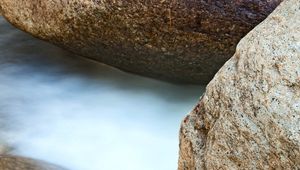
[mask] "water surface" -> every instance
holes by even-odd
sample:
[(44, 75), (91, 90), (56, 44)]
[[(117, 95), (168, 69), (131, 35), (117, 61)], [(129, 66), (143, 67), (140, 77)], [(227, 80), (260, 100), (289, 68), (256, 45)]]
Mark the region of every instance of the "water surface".
[(13, 147), (12, 153), (39, 159), (58, 164), (73, 170), (173, 170), (177, 168), (178, 148), (178, 133), (181, 120), (186, 113), (190, 111), (203, 91), (202, 86), (175, 85), (122, 72), (104, 65), (81, 58), (42, 41), (36, 39), (14, 28), (0, 16), (0, 141)]

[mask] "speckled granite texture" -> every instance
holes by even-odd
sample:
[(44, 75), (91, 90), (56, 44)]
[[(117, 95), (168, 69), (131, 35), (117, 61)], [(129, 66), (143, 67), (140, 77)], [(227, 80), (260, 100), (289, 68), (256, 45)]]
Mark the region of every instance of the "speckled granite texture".
[(208, 85), (204, 94), (195, 108), (182, 122), (180, 133), (180, 147), (179, 170), (184, 170), (245, 169), (288, 169), (293, 170), (300, 169), (300, 18), (300, 0), (286, 0), (265, 20), (240, 41), (235, 54), (220, 70)]
[(76, 53), (124, 70), (146, 76), (172, 81), (188, 83), (208, 83), (217, 71), (234, 53), (236, 45), (241, 38), (271, 13), (281, 0), (261, 0), (257, 1), (239, 0), (222, 1), (218, 0), (207, 1), (181, 0), (156, 0), (148, 1), (116, 0), (6, 0), (0, 0), (0, 7), (6, 19), (17, 27), (39, 38), (50, 42)]

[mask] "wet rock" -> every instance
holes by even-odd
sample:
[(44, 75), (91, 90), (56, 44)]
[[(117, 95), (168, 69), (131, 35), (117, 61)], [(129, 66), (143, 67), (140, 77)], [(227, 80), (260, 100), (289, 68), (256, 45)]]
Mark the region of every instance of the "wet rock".
[(193, 111), (183, 120), (180, 132), (180, 147), (179, 170), (222, 169), (300, 169), (300, 19), (300, 0), (286, 0), (265, 20), (240, 41), (235, 54), (220, 70), (208, 85), (206, 91)]
[(26, 158), (17, 156), (5, 155), (0, 156), (0, 169), (3, 170), (67, 170), (65, 169), (52, 164), (47, 163), (42, 161)]
[(224, 63), (233, 55), (237, 42), (256, 25), (262, 21), (282, 0), (262, 0), (258, 1), (240, 0), (221, 1), (217, 0), (207, 1), (196, 1), (186, 0), (174, 1), (156, 0), (152, 1), (114, 0), (109, 1), (87, 0), (1, 0), (0, 7), (6, 19), (17, 27), (39, 38), (53, 43), (80, 55), (114, 66), (123, 70), (143, 75), (171, 81), (178, 81), (188, 83), (207, 83)]

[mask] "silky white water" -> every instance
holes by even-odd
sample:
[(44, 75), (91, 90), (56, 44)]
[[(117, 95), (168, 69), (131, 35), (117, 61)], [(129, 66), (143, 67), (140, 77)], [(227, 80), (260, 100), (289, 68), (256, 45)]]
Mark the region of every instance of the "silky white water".
[(181, 120), (192, 108), (202, 93), (204, 88), (200, 86), (175, 85), (122, 72), (104, 65), (78, 57), (59, 48), (34, 38), (14, 28), (0, 17), (0, 141), (14, 148), (11, 153), (39, 159), (60, 165), (71, 170), (173, 170), (177, 168), (178, 150), (178, 134)]

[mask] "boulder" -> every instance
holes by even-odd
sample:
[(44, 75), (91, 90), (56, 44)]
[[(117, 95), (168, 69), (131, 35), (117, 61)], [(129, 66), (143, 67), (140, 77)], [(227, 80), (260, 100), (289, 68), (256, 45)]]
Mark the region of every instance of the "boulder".
[(209, 82), (218, 69), (233, 55), (238, 41), (256, 25), (266, 18), (282, 0), (231, 0), (227, 1), (213, 0), (207, 1), (181, 0), (177, 1), (169, 0), (138, 1), (130, 0), (111, 0), (107, 1), (89, 0), (0, 0), (0, 10), (6, 19), (14, 25), (38, 38), (48, 41), (75, 53), (133, 73), (166, 80), (188, 83), (205, 83)]
[(67, 170), (65, 169), (52, 164), (47, 163), (42, 161), (26, 158), (17, 156), (7, 155), (0, 155), (0, 169), (3, 170)]
[(180, 134), (180, 145), (179, 170), (224, 169), (300, 169), (300, 18), (300, 0), (285, 0), (279, 6), (269, 17), (255, 28), (239, 42), (235, 54), (219, 71), (208, 85), (204, 94), (195, 108), (186, 116), (181, 125)]

